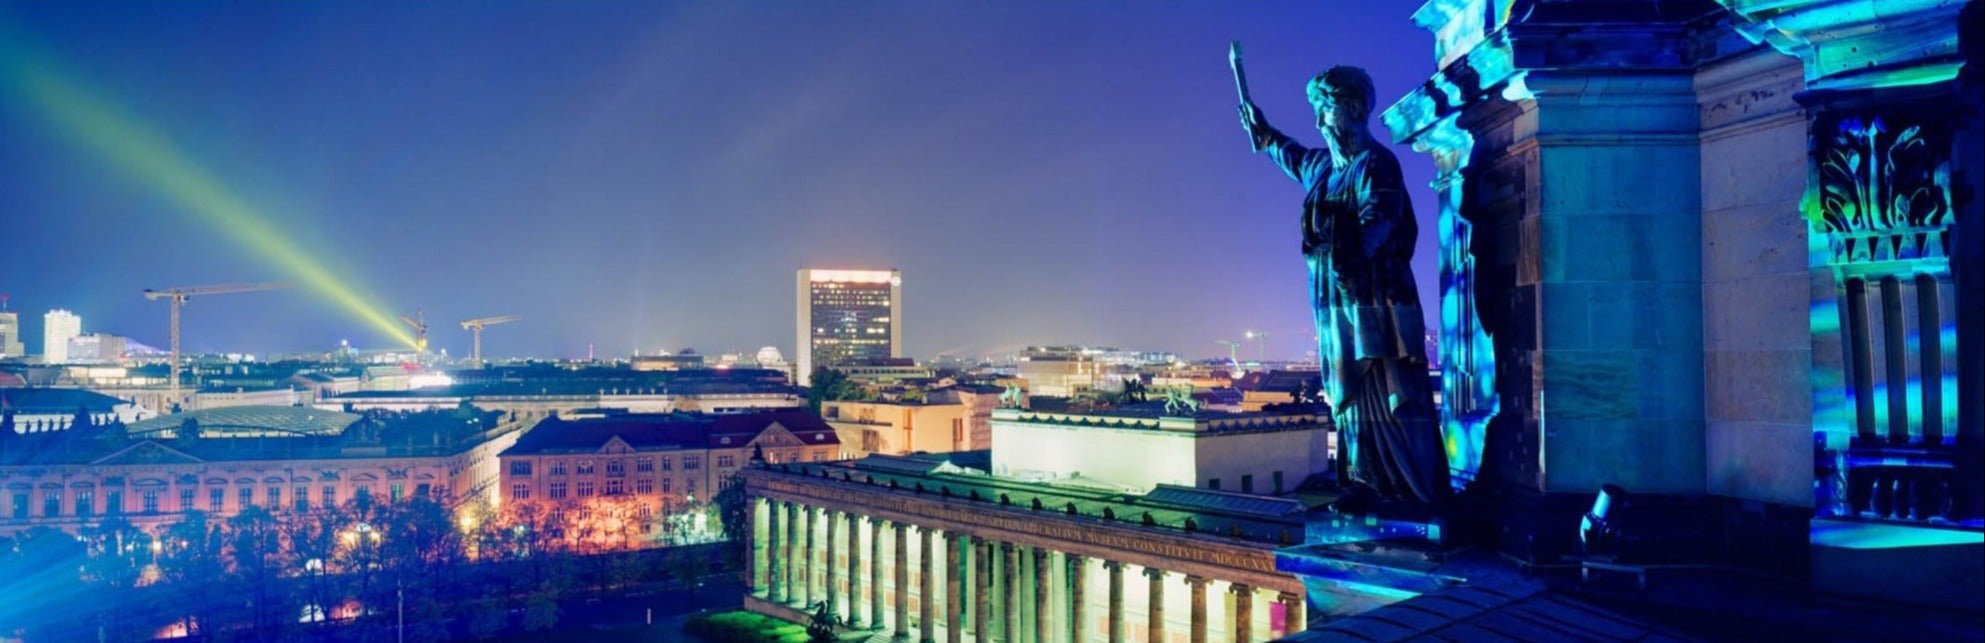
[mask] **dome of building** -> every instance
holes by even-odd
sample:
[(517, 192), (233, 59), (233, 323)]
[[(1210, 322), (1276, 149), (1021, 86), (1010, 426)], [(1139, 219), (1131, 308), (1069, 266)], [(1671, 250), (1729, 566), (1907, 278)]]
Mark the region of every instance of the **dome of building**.
[(757, 351), (755, 358), (758, 364), (762, 366), (771, 366), (783, 364), (785, 361), (781, 352), (775, 346), (764, 346)]

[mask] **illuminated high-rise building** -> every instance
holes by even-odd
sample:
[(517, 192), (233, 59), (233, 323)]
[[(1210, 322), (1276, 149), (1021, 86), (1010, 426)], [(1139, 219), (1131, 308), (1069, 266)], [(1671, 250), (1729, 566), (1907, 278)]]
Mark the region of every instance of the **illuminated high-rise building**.
[(44, 317), (44, 331), (43, 362), (50, 364), (61, 364), (69, 361), (68, 351), (70, 340), (81, 334), (81, 318), (68, 310), (56, 309), (47, 313)]
[(0, 358), (24, 356), (25, 352), (20, 339), (20, 330), (18, 314), (11, 312), (0, 312)]
[(814, 367), (851, 363), (867, 359), (898, 357), (901, 351), (901, 278), (898, 270), (856, 270), (800, 269), (797, 275), (797, 334), (795, 366), (801, 385), (808, 385)]

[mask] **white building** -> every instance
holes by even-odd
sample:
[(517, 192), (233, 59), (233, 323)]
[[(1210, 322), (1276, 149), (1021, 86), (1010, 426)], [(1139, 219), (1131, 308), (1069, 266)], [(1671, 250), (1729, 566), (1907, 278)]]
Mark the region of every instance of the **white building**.
[(44, 331), (43, 362), (50, 364), (61, 364), (69, 361), (69, 341), (80, 335), (82, 326), (80, 317), (67, 310), (55, 309), (47, 313), (44, 318)]
[(1332, 470), (1335, 433), (1326, 417), (1314, 413), (1292, 412), (1225, 413), (1201, 412), (1182, 417), (1134, 409), (1092, 413), (1052, 413), (1007, 408), (992, 411), (992, 475), (1041, 482), (1086, 482), (1143, 493), (1164, 484), (1265, 495), (1291, 492), (1310, 476)]
[(21, 357), (25, 355), (25, 351), (20, 339), (20, 330), (18, 314), (11, 312), (0, 312), (0, 358), (11, 357)]
[(128, 341), (125, 337), (104, 333), (88, 333), (69, 338), (66, 356), (69, 361), (76, 363), (113, 363), (120, 362), (127, 350)]
[(802, 269), (797, 272), (796, 369), (800, 385), (808, 385), (812, 369), (819, 365), (832, 365), (869, 359), (897, 357), (901, 355), (901, 276), (898, 270), (846, 270)]

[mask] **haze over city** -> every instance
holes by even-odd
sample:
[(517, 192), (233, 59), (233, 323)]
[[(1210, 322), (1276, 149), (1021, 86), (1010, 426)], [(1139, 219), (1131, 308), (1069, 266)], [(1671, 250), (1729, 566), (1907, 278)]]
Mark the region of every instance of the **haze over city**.
[[(469, 337), (453, 321), (500, 313), (524, 317), (485, 338), (491, 357), (612, 355), (694, 347), (706, 352), (792, 346), (792, 271), (804, 267), (899, 268), (904, 275), (906, 355), (984, 354), (1044, 343), (1088, 343), (1213, 356), (1248, 329), (1269, 330), (1268, 356), (1296, 359), (1313, 349), (1295, 230), (1301, 189), (1249, 151), (1237, 122), (1223, 45), (1236, 37), (1248, 48), (1256, 100), (1278, 127), (1316, 145), (1302, 83), (1331, 61), (1356, 61), (1372, 70), (1380, 96), (1398, 96), (1427, 75), (1430, 38), (1404, 18), (1416, 3), (1260, 3), (1238, 12), (1221, 3), (878, 3), (670, 4), (426, 4), (410, 6), (62, 3), (0, 5), (6, 74), (0, 88), (0, 212), (8, 222), (0, 255), (38, 258), (0, 269), (0, 288), (36, 338), (42, 310), (69, 308), (98, 330), (164, 346), (167, 314), (140, 289), (295, 278), (281, 254), (309, 256), (381, 314), (427, 313), (435, 348), (466, 354)], [(307, 284), (294, 290), (198, 300), (187, 308), (187, 351), (304, 353), (337, 346), (392, 347), (393, 338)], [(92, 146), (89, 133), (52, 117), (44, 91), (51, 79), (122, 116), (114, 136), (155, 136), (174, 155), (151, 175), (134, 170), (127, 145)], [(157, 178), (181, 170), (203, 174), (294, 247), (291, 254), (228, 232)], [(1430, 165), (1422, 155), (1400, 154), (1423, 223), (1416, 263), (1425, 302), (1437, 300)], [(1343, 20), (1365, 25), (1322, 38), (1316, 28)]]

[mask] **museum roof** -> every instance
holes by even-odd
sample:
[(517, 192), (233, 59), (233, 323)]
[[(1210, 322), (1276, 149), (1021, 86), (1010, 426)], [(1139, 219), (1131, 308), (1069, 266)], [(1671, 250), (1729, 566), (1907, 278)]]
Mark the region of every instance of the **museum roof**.
[[(370, 411), (356, 416), (292, 407), (247, 406), (170, 415), (128, 426), (122, 424), (0, 435), (0, 465), (117, 464), (131, 462), (173, 462), (283, 460), (443, 456), (459, 453), (516, 427), (500, 423), (501, 413), (476, 410), (401, 412)], [(188, 417), (209, 419), (197, 422), (202, 434), (197, 438), (177, 435)]]
[(127, 404), (124, 400), (94, 391), (78, 388), (23, 387), (0, 389), (0, 410), (11, 410), (18, 414), (72, 414), (81, 409), (94, 413), (112, 412), (117, 406)]
[(277, 433), (324, 436), (340, 434), (350, 425), (364, 418), (360, 415), (327, 411), (306, 407), (250, 405), (198, 410), (157, 417), (133, 423), (127, 427), (127, 433), (139, 437), (177, 431), (189, 419), (196, 422), (204, 436), (215, 437), (228, 433)]
[(639, 452), (687, 449), (736, 448), (749, 444), (776, 424), (807, 445), (838, 444), (839, 440), (833, 428), (811, 411), (801, 409), (718, 415), (679, 413), (645, 414), (623, 414), (600, 418), (577, 419), (547, 418), (536, 425), (501, 455), (514, 456), (596, 452), (617, 437)]

